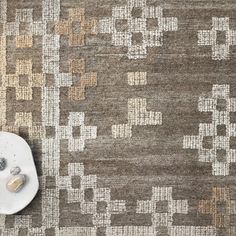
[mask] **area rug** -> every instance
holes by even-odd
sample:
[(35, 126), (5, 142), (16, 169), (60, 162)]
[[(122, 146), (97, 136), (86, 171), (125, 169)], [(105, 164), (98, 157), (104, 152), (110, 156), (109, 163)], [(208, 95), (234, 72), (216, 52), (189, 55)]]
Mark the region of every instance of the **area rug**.
[(18, 134), (28, 142), (32, 149), (40, 181), (40, 191), (30, 205), (16, 215), (0, 216), (0, 235), (5, 236), (190, 236), (236, 236), (236, 230), (236, 1), (230, 0), (96, 0), (0, 0), (0, 129)]

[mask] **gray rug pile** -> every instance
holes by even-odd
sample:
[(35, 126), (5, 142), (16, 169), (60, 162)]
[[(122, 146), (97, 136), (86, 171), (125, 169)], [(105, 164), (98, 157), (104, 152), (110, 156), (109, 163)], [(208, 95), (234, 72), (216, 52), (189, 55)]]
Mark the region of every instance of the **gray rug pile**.
[(5, 236), (192, 236), (236, 236), (236, 230), (236, 4), (235, 0), (80, 0), (0, 0), (0, 124), (1, 130), (15, 133), (26, 139), (32, 149), (40, 181), (40, 191), (30, 205), (16, 215), (6, 216), (0, 214), (0, 235)]

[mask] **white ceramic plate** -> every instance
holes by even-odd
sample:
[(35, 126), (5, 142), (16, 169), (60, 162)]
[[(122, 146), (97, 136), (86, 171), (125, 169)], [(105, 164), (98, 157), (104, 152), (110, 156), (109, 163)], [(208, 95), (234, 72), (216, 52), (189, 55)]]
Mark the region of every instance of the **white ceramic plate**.
[[(39, 188), (39, 184), (36, 170), (31, 150), (29, 146), (24, 139), (14, 134), (6, 132), (0, 132), (0, 157), (5, 158), (7, 162), (6, 167), (3, 171), (0, 171), (0, 214), (13, 214), (18, 212), (27, 206), (32, 200), (35, 196)], [(20, 191), (16, 193), (9, 192), (6, 187), (6, 184), (11, 177), (10, 171), (14, 166), (19, 166), (21, 170), (20, 174), (26, 175), (26, 183)]]

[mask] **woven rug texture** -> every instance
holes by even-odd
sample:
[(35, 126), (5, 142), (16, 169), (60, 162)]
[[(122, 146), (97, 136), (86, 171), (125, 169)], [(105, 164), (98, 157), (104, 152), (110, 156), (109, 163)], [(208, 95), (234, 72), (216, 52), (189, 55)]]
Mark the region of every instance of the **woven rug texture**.
[(40, 189), (34, 200), (22, 211), (14, 215), (0, 215), (0, 236), (236, 236), (236, 0), (230, 0), (0, 0), (0, 130), (16, 133), (25, 139), (32, 149), (40, 182)]

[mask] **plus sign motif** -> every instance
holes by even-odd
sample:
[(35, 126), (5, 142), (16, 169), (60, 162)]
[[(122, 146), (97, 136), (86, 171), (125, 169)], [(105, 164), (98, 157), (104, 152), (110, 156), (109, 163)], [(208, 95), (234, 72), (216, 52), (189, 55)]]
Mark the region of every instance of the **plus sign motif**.
[(5, 79), (3, 80), (4, 86), (16, 88), (16, 100), (32, 100), (33, 88), (41, 88), (46, 85), (45, 84), (45, 75), (38, 73), (33, 73), (32, 70), (32, 61), (30, 60), (17, 60), (16, 65), (16, 73), (14, 74), (10, 74), (6, 75)]
[[(126, 211), (126, 202), (123, 200), (111, 200), (111, 190), (108, 188), (99, 188), (97, 185), (97, 175), (85, 175), (84, 170), (84, 165), (81, 163), (70, 163), (68, 167), (68, 176), (61, 176), (56, 180), (58, 188), (62, 190), (65, 189), (68, 193), (68, 203), (80, 203), (80, 210), (82, 215), (89, 215), (92, 219), (93, 229), (95, 232), (100, 228), (105, 228), (111, 226), (111, 215), (118, 214), (124, 214)], [(80, 232), (80, 227), (71, 229), (62, 227), (61, 232), (64, 236), (66, 232), (70, 235), (72, 235), (72, 232)], [(77, 181), (76, 186), (80, 187), (73, 187), (72, 180), (75, 176), (79, 177), (79, 184)], [(85, 228), (85, 232), (89, 234), (89, 228)]]
[(147, 57), (147, 48), (155, 47), (163, 45), (163, 33), (166, 31), (176, 31), (178, 27), (177, 26), (177, 17), (163, 17), (163, 9), (160, 7), (147, 6), (146, 0), (128, 0), (127, 5), (121, 6), (116, 6), (112, 8), (112, 17), (103, 19), (99, 21), (99, 32), (102, 33), (112, 34), (112, 45), (119, 46), (124, 46), (128, 48), (127, 55), (129, 59), (138, 59)]
[(203, 46), (211, 46), (212, 48), (212, 59), (214, 60), (218, 60), (229, 59), (230, 55), (230, 46), (236, 45), (236, 30), (230, 29), (230, 21), (229, 17), (223, 17), (219, 18), (217, 17), (213, 17), (212, 20), (212, 26), (211, 30), (199, 30), (198, 33), (198, 45)]
[(171, 228), (173, 221), (173, 215), (176, 213), (183, 214), (187, 214), (188, 212), (188, 202), (185, 200), (174, 200), (172, 197), (172, 187), (153, 187), (152, 190), (152, 196), (150, 200), (144, 201), (140, 201), (140, 199), (137, 203), (137, 213), (148, 214), (148, 213), (152, 215), (152, 225), (155, 229), (156, 231), (160, 233), (164, 233), (164, 232), (169, 235), (171, 235)]
[(83, 8), (69, 8), (68, 11), (68, 19), (66, 19), (59, 21), (55, 24), (55, 33), (61, 35), (65, 35), (69, 37), (69, 42), (70, 46), (82, 46), (85, 44), (85, 40), (86, 34), (96, 34), (96, 21), (93, 19), (86, 20), (85, 17), (85, 9)]
[(212, 163), (212, 175), (222, 175), (224, 176), (229, 175), (229, 171), (230, 163), (236, 163), (236, 150), (233, 144), (234, 144), (236, 135), (236, 124), (230, 122), (230, 116), (232, 112), (236, 112), (236, 98), (230, 98), (230, 86), (226, 84), (221, 85), (215, 84), (217, 85), (213, 85), (212, 92), (212, 96), (208, 98), (200, 97), (198, 103), (198, 110), (201, 112), (210, 112), (212, 115), (212, 123), (199, 123), (199, 135), (184, 136), (183, 148), (188, 149), (198, 149), (198, 157), (199, 161), (204, 162), (208, 162)]

